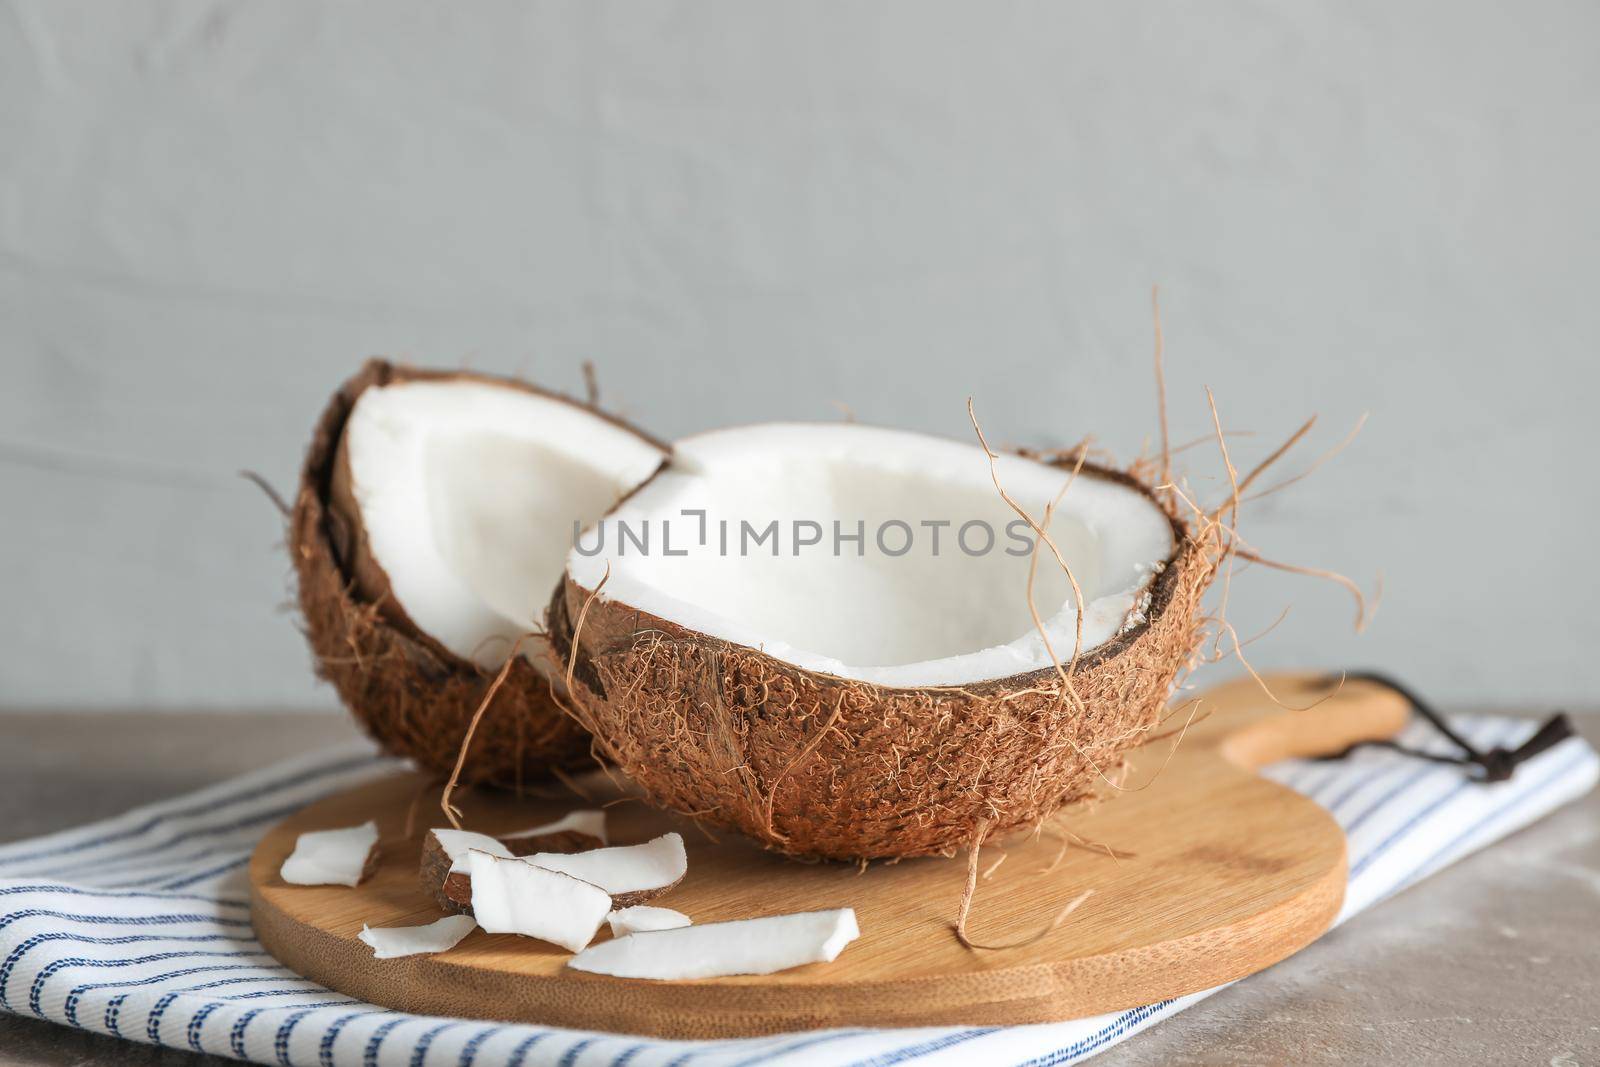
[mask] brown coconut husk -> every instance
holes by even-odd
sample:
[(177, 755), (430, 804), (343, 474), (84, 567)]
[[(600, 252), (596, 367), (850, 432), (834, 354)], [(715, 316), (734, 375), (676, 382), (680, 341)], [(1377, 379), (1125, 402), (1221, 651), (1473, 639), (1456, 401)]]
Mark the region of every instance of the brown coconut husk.
[[(1192, 700), (1167, 714), (1189, 713), (1181, 728), (1163, 731), (1163, 711), (1181, 676), (1208, 660), (1199, 647), (1208, 633), (1232, 638), (1232, 653), (1276, 701), (1244, 655), (1242, 643), (1226, 617), (1226, 582), (1214, 617), (1201, 607), (1208, 587), (1238, 559), (1338, 582), (1356, 596), (1359, 630), (1368, 615), (1360, 589), (1342, 575), (1268, 561), (1237, 536), (1239, 503), (1278, 491), (1317, 467), (1244, 498), (1259, 477), (1310, 433), (1310, 421), (1241, 479), (1209, 390), (1214, 435), (1173, 449), (1168, 432), (1159, 307), (1153, 295), (1161, 445), (1158, 458), (1140, 457), (1126, 472), (1101, 461), (1087, 441), (1074, 449), (1026, 456), (1138, 488), (1169, 517), (1177, 547), (1151, 585), (1137, 625), (1093, 649), (1051, 650), (1056, 664), (1034, 672), (959, 688), (893, 689), (806, 671), (747, 647), (719, 641), (631, 607), (566, 580), (547, 613), (552, 649), (566, 664), (568, 710), (594, 734), (596, 751), (620, 765), (654, 802), (706, 823), (738, 829), (775, 850), (797, 857), (855, 860), (971, 852), (956, 936), (973, 948), (965, 933), (982, 842), (1042, 825), (1058, 810), (1125, 790), (1125, 753), (1174, 734), (1174, 751), (1201, 710)], [(1214, 440), (1227, 470), (1232, 495), (1214, 511), (1200, 508), (1173, 476), (1172, 453)], [(1013, 502), (996, 479), (995, 489), (1038, 534), (1042, 525)], [(1040, 537), (1075, 589), (1077, 582), (1052, 541)], [(1054, 919), (1044, 932), (1062, 922), (1081, 897)], [(972, 424), (985, 451), (993, 457), (974, 416)]]
[[(383, 749), (442, 776), (452, 773), (469, 724), (488, 693), (495, 674), (450, 652), (416, 626), (389, 591), (387, 578), (366, 550), (364, 534), (340, 468), (342, 431), (358, 396), (368, 388), (406, 381), (469, 379), (522, 390), (579, 407), (624, 428), (666, 452), (668, 448), (613, 417), (580, 402), (516, 380), (468, 372), (419, 370), (372, 359), (334, 394), (317, 425), (307, 453), (290, 522), (290, 546), (299, 586), (299, 598), (318, 675), (333, 684), (346, 706)], [(565, 768), (589, 762), (589, 739), (552, 698), (551, 684), (527, 659), (513, 656), (504, 681), (477, 730), (460, 769), (460, 781), (514, 788)]]
[(894, 689), (803, 670), (751, 648), (706, 637), (565, 580), (548, 613), (552, 648), (569, 666), (570, 710), (595, 734), (598, 749), (637, 782), (654, 803), (746, 834), (787, 855), (852, 860), (952, 854), (973, 844), (976, 827), (992, 838), (1036, 825), (1066, 805), (1093, 797), (1128, 752), (1157, 726), (1178, 674), (1194, 660), (1202, 626), (1201, 599), (1217, 570), (1216, 540), (1195, 536), (1174, 508), (1144, 482), (1128, 473), (1086, 463), (1076, 454), (1070, 458), (1083, 477), (1109, 478), (1140, 489), (1169, 517), (1178, 547), (1151, 584), (1142, 622), (1078, 657), (1070, 676), (1054, 667), (956, 689)]

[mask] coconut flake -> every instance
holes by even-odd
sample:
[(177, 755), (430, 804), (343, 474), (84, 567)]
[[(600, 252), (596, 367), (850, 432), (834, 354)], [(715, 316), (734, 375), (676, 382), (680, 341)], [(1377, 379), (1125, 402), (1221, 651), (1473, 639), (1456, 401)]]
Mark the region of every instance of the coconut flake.
[(545, 940), (576, 953), (589, 943), (611, 909), (611, 897), (603, 889), (574, 877), (515, 858), (503, 858), (472, 849), (468, 854), (471, 883), (471, 905), (478, 924), (487, 932), (518, 934)]
[(417, 954), (444, 952), (453, 947), (468, 935), (477, 925), (472, 916), (452, 915), (424, 925), (399, 927), (372, 928), (364, 924), (358, 938), (373, 948), (375, 959), (387, 959)]
[(585, 949), (567, 963), (571, 969), (619, 977), (663, 980), (711, 978), (747, 974), (767, 974), (814, 962), (830, 962), (860, 933), (853, 908), (774, 916), (631, 934)]
[(356, 886), (370, 873), (376, 862), (378, 831), (375, 822), (369, 821), (359, 826), (331, 830), (307, 832), (299, 835), (293, 851), (280, 867), (280, 877), (289, 884), (304, 885), (335, 885)]
[(429, 832), (436, 840), (450, 862), (449, 873), (469, 873), (468, 854), (472, 851), (481, 851), (497, 857), (508, 858), (512, 856), (510, 849), (497, 839), (486, 834), (469, 831), (446, 829), (434, 829)]
[(574, 810), (556, 821), (501, 836), (500, 840), (508, 845), (515, 855), (542, 852), (575, 852), (609, 845), (606, 827), (606, 814), (602, 809)]
[(673, 831), (640, 845), (603, 848), (573, 854), (539, 853), (524, 857), (525, 862), (546, 869), (563, 873), (600, 887), (610, 894), (618, 908), (642, 902), (664, 893), (682, 880), (687, 868), (687, 857), (681, 836)]
[(468, 852), (475, 849), (500, 857), (509, 857), (513, 854), (504, 844), (486, 834), (448, 829), (433, 829), (428, 832), (421, 852), (419, 874), (423, 888), (444, 911), (470, 913), (472, 892), (467, 860)]
[(673, 909), (643, 905), (636, 905), (611, 912), (606, 918), (614, 937), (621, 937), (634, 933), (675, 929), (690, 926), (693, 922), (688, 916)]

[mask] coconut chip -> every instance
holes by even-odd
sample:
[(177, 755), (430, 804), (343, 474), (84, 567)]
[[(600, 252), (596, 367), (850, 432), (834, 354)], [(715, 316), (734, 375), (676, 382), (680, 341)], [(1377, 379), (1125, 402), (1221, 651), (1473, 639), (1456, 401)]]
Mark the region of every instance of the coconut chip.
[(478, 924), (489, 933), (511, 933), (542, 939), (574, 952), (582, 950), (593, 937), (611, 909), (611, 898), (604, 889), (563, 873), (547, 869), (518, 858), (503, 858), (476, 849), (468, 851), (472, 909)]
[(469, 915), (451, 915), (428, 924), (402, 927), (372, 928), (364, 924), (358, 938), (374, 949), (375, 959), (387, 959), (417, 954), (442, 952), (454, 947), (478, 925)]
[(488, 835), (467, 831), (434, 828), (426, 835), (421, 855), (419, 875), (425, 892), (445, 911), (471, 914), (472, 890), (467, 855), (470, 850), (482, 851), (498, 857), (509, 857), (513, 854), (503, 843)]
[(675, 929), (690, 926), (693, 922), (687, 915), (672, 909), (642, 905), (623, 908), (610, 913), (606, 918), (614, 937), (622, 937), (633, 933)]
[(375, 822), (369, 821), (359, 826), (302, 833), (298, 837), (293, 851), (280, 867), (280, 876), (286, 883), (298, 885), (358, 885), (376, 869), (378, 854), (378, 831)]
[(602, 810), (576, 810), (553, 822), (502, 836), (500, 840), (517, 856), (535, 853), (572, 853), (604, 847), (609, 844), (606, 828), (606, 813)]
[(548, 870), (560, 872), (600, 887), (611, 895), (615, 908), (624, 908), (647, 901), (668, 891), (681, 881), (687, 869), (687, 857), (681, 836), (673, 831), (640, 845), (603, 848), (574, 854), (539, 853), (524, 857), (525, 862)]
[(658, 980), (701, 979), (747, 974), (767, 974), (814, 962), (831, 962), (860, 933), (853, 908), (782, 915), (630, 934), (585, 949), (567, 963), (570, 968), (591, 973)]

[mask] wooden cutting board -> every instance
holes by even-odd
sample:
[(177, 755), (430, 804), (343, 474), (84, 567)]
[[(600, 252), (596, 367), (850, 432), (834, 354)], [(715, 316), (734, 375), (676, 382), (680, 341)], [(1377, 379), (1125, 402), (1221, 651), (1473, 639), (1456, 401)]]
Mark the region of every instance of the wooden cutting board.
[[(336, 990), (392, 1009), (687, 1038), (739, 1036), (818, 1027), (1033, 1023), (1104, 1013), (1206, 989), (1263, 969), (1316, 939), (1339, 911), (1347, 878), (1343, 832), (1322, 808), (1250, 770), (1283, 757), (1336, 753), (1355, 741), (1395, 735), (1408, 717), (1404, 700), (1375, 684), (1352, 682), (1308, 711), (1283, 711), (1246, 677), (1205, 693), (1197, 720), (1160, 775), (1171, 739), (1136, 752), (1127, 791), (1089, 811), (1063, 812), (1036, 838), (989, 844), (980, 867), (1005, 860), (979, 882), (968, 933), (977, 942), (1008, 942), (1038, 930), (1086, 888), (1094, 891), (1061, 927), (1026, 948), (974, 952), (959, 945), (951, 929), (966, 875), (966, 857), (854, 866), (788, 862), (727, 834), (715, 841), (694, 826), (630, 800), (609, 809), (613, 843), (632, 843), (677, 828), (688, 844), (689, 872), (682, 884), (661, 902), (704, 922), (845, 906), (856, 908), (862, 935), (835, 961), (772, 975), (680, 982), (622, 980), (567, 970), (568, 953), (540, 941), (475, 931), (448, 953), (380, 961), (355, 937), (364, 925), (419, 925), (440, 917), (418, 884), (421, 832), (444, 823), (438, 807), (439, 786), (405, 773), (317, 802), (278, 825), (259, 843), (250, 866), (254, 924), (263, 944), (285, 965)], [(302, 831), (354, 825), (371, 818), (379, 823), (383, 852), (377, 875), (358, 888), (286, 886), (277, 871)], [(562, 791), (541, 799), (475, 792), (465, 797), (466, 827), (493, 833), (519, 829), (620, 795), (602, 774), (583, 779), (593, 803)], [(1316, 676), (1274, 675), (1267, 681), (1285, 703), (1304, 707), (1330, 691)], [(1115, 848), (1117, 857), (1093, 846), (1062, 847), (1062, 830)], [(418, 829), (403, 837), (414, 804)]]

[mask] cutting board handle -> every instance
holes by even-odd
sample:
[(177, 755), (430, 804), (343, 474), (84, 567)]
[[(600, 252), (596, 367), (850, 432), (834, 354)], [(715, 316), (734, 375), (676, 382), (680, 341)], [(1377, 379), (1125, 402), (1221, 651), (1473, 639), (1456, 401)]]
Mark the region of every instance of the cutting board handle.
[[(1328, 672), (1275, 672), (1262, 675), (1260, 682), (1247, 675), (1200, 693), (1189, 742), (1217, 747), (1226, 760), (1249, 770), (1285, 758), (1336, 755), (1357, 742), (1392, 739), (1405, 727), (1411, 711), (1408, 702), (1393, 690), (1370, 681), (1346, 679)], [(1191, 696), (1174, 703), (1184, 717), (1189, 715)]]

